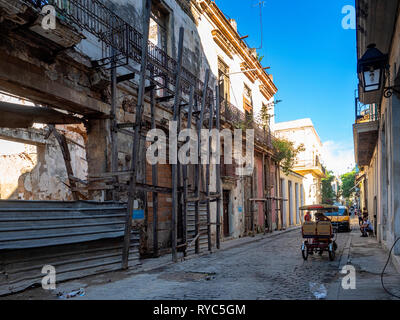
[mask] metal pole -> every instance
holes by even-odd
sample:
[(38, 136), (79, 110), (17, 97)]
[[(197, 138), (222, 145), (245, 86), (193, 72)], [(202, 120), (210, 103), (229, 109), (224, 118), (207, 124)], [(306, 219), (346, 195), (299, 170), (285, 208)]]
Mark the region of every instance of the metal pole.
[(134, 199), (136, 191), (136, 183), (137, 161), (140, 150), (140, 140), (141, 124), (145, 91), (146, 70), (148, 57), (148, 46), (149, 26), (151, 6), (151, 0), (146, 0), (143, 10), (143, 35), (142, 42), (141, 67), (139, 80), (138, 97), (135, 118), (135, 133), (132, 153), (131, 172), (132, 172), (129, 185), (128, 201), (126, 218), (122, 262), (122, 269), (127, 269), (128, 267), (129, 252), (131, 232), (132, 218), (134, 203)]
[[(175, 263), (177, 260), (177, 225), (178, 203), (178, 164), (173, 162), (172, 167), (172, 222), (172, 259)], [(178, 57), (176, 71), (175, 94), (174, 106), (173, 115), (173, 121), (177, 121), (178, 117), (180, 100), (180, 87), (181, 77), (180, 77), (182, 61), (183, 52), (183, 48), (184, 28), (181, 26), (179, 34)], [(177, 132), (174, 132), (174, 139), (178, 140), (177, 139)], [(178, 156), (176, 159), (178, 163), (179, 161)]]
[[(217, 249), (220, 249), (221, 224), (221, 201), (222, 197), (221, 182), (221, 166), (220, 162), (221, 158), (220, 150), (221, 152), (220, 138), (217, 142), (217, 151), (218, 149), (217, 155), (218, 157), (216, 167), (216, 193), (218, 194), (217, 203), (216, 226), (216, 243)], [(216, 128), (219, 133), (220, 131), (220, 104), (219, 83), (216, 87)]]

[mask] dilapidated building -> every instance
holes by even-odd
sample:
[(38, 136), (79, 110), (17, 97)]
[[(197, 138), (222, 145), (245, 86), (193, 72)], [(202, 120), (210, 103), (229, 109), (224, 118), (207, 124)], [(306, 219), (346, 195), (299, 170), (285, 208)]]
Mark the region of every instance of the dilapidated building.
[[(256, 115), (267, 108), (273, 116), (274, 96), (277, 91), (272, 79), (259, 62), (255, 50), (248, 47), (238, 32), (235, 21), (227, 19), (213, 1), (155, 0), (134, 1), (76, 0), (52, 1), (28, 0), (0, 1), (0, 136), (1, 140), (0, 169), (0, 243), (0, 294), (12, 292), (39, 282), (43, 265), (55, 265), (60, 280), (138, 265), (139, 258), (171, 252), (174, 260), (181, 256), (219, 248), (220, 241), (257, 232), (270, 232), (274, 229), (278, 195), (277, 180), (278, 172), (269, 127), (258, 122)], [(227, 164), (221, 151), (221, 163), (200, 162), (185, 164), (171, 161), (178, 151), (171, 148), (171, 140), (183, 129), (194, 129), (200, 142), (211, 145), (212, 138), (201, 139), (201, 129), (233, 130), (239, 128), (254, 129), (254, 169), (250, 175), (240, 175), (236, 161)], [(166, 147), (165, 160), (154, 164), (147, 161), (149, 147), (157, 141)], [(150, 140), (148, 133), (155, 128), (163, 133)], [(54, 7), (56, 27), (48, 26)], [(177, 141), (178, 148), (186, 141)], [(171, 130), (171, 123), (178, 126)]]

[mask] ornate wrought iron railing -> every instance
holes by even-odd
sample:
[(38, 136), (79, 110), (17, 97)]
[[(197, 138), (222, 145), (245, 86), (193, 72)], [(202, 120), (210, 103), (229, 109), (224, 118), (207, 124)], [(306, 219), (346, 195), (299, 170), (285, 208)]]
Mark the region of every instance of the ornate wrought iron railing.
[[(142, 34), (131, 25), (118, 16), (106, 6), (104, 0), (23, 0), (39, 10), (45, 5), (50, 4), (55, 6), (59, 18), (65, 22), (75, 27), (86, 31), (94, 35), (102, 42), (103, 50), (103, 60), (104, 64), (110, 63), (114, 59), (120, 61), (126, 60), (127, 65), (129, 58), (140, 64), (142, 42), (143, 38)], [(154, 80), (159, 86), (163, 86), (169, 93), (174, 94), (174, 89), (166, 85), (175, 86), (175, 72), (177, 62), (163, 50), (148, 40), (148, 52), (149, 62), (147, 68), (153, 75)], [(221, 115), (224, 120), (233, 124), (233, 125), (244, 124), (249, 128), (255, 129), (255, 141), (272, 149), (272, 136), (270, 132), (262, 129), (235, 106), (229, 103), (221, 102)], [(196, 98), (200, 101), (202, 96), (203, 82), (190, 72), (186, 67), (182, 68), (181, 90), (184, 95), (188, 95), (190, 91), (190, 86), (194, 86)], [(213, 97), (213, 90), (208, 87), (207, 93), (208, 105)]]
[(367, 104), (367, 105), (360, 102), (358, 98), (356, 98), (355, 101), (355, 110), (356, 122), (357, 124), (369, 122), (378, 121), (380, 117), (379, 109), (379, 104)]
[(296, 161), (294, 166), (298, 168), (319, 168), (325, 175), (326, 170), (325, 169), (322, 165), (320, 161), (317, 159), (307, 159), (303, 160), (298, 160)]
[(232, 104), (224, 100), (220, 104), (221, 116), (221, 120), (231, 124), (234, 127), (239, 128), (254, 129), (255, 138), (255, 142), (262, 145), (266, 146), (270, 149), (273, 149), (273, 141), (274, 137), (268, 128), (262, 128), (255, 122), (253, 118), (248, 116)]
[[(109, 63), (114, 59), (118, 60), (131, 59), (137, 63), (140, 63), (142, 41), (143, 35), (131, 25), (125, 21), (108, 8), (103, 0), (23, 0), (27, 3), (40, 10), (44, 5), (50, 4), (55, 6), (59, 18), (65, 22), (84, 30), (96, 36), (103, 45), (103, 63)], [(147, 69), (152, 72), (155, 78), (161, 78), (165, 81), (156, 83), (163, 86), (169, 93), (173, 94), (175, 90), (167, 85), (175, 86), (175, 79), (176, 61), (163, 50), (148, 40), (148, 64)], [(203, 82), (190, 72), (187, 68), (183, 67), (182, 71), (181, 90), (184, 95), (188, 95), (190, 91), (190, 87), (194, 86), (196, 95), (199, 100), (202, 95)], [(212, 89), (208, 87), (208, 103), (212, 98)]]

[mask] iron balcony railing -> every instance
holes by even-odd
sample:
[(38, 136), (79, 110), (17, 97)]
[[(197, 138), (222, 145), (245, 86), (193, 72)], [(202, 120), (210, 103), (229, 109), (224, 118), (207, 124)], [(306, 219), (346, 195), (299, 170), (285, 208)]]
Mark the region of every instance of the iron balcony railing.
[[(103, 47), (103, 62), (110, 63), (113, 58), (119, 61), (125, 60), (127, 65), (129, 58), (139, 64), (141, 60), (142, 34), (131, 25), (117, 15), (107, 7), (104, 0), (24, 0), (25, 2), (40, 10), (45, 5), (50, 4), (55, 6), (59, 19), (73, 26), (87, 31), (95, 36), (102, 42)], [(167, 84), (175, 87), (175, 73), (177, 62), (163, 50), (148, 40), (148, 62), (147, 69), (153, 74), (153, 79), (159, 86), (163, 86), (171, 94), (175, 93), (172, 88), (168, 88)], [(181, 75), (182, 73), (181, 90), (184, 95), (189, 95), (191, 86), (195, 87), (195, 95), (197, 99), (201, 99), (203, 88), (203, 82), (199, 79), (186, 68), (182, 66)], [(207, 96), (209, 103), (212, 98), (212, 89), (208, 87)], [(157, 77), (165, 80), (156, 82)]]
[(364, 104), (359, 101), (359, 98), (356, 98), (355, 105), (355, 110), (356, 122), (357, 124), (371, 122), (378, 121), (380, 117), (379, 111), (380, 109), (379, 104)]
[(294, 167), (297, 168), (319, 168), (324, 174), (326, 173), (326, 169), (322, 166), (321, 162), (317, 159), (307, 159), (303, 160), (299, 160), (295, 161)]
[[(54, 5), (57, 11), (58, 18), (76, 28), (85, 30), (95, 36), (102, 42), (104, 59), (102, 59), (104, 63), (111, 62), (112, 58), (120, 61), (131, 59), (137, 63), (141, 62), (141, 50), (143, 37), (141, 33), (118, 16), (106, 6), (104, 0), (23, 0), (34, 7), (39, 9), (48, 4)], [(148, 53), (149, 61), (147, 68), (151, 73), (154, 81), (161, 87), (162, 85), (169, 93), (173, 94), (174, 90), (165, 84), (175, 86), (175, 73), (177, 62), (172, 58), (163, 50), (148, 40)], [(247, 127), (255, 130), (255, 141), (272, 149), (272, 142), (273, 138), (270, 132), (262, 129), (252, 120), (236, 107), (229, 103), (221, 102), (221, 116), (227, 121), (233, 124), (246, 124)], [(186, 68), (182, 66), (182, 73), (181, 90), (184, 95), (190, 94), (190, 87), (194, 85), (195, 91), (195, 97), (197, 101), (201, 101), (203, 86), (203, 82), (194, 75)], [(207, 104), (209, 105), (213, 97), (213, 90), (208, 87), (207, 94)], [(157, 80), (161, 78), (165, 80)]]
[(259, 144), (263, 145), (270, 149), (273, 149), (273, 140), (274, 138), (269, 129), (270, 128), (262, 128), (256, 123), (252, 117), (248, 116), (231, 103), (224, 100), (222, 100), (220, 104), (221, 120), (231, 124), (233, 127), (245, 129), (254, 129), (255, 138), (255, 142)]

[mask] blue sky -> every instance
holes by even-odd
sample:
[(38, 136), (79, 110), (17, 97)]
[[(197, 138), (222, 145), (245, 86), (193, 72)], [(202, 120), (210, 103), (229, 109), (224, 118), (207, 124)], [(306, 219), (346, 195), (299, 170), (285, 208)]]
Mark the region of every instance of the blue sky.
[[(263, 48), (259, 51), (264, 57), (262, 64), (271, 68), (268, 72), (272, 74), (279, 91), (275, 97), (283, 101), (276, 106), (276, 121), (280, 122), (304, 118), (311, 118), (320, 137), (325, 146), (326, 162), (328, 169), (341, 173), (354, 164), (352, 123), (354, 123), (354, 91), (357, 85), (356, 62), (356, 30), (342, 29), (342, 8), (346, 5), (354, 5), (354, 0), (334, 0), (330, 1), (312, 0), (266, 0), (263, 9)], [(258, 0), (216, 0), (217, 4), (226, 15), (236, 20), (240, 34), (249, 36), (246, 40), (250, 47), (260, 48), (261, 41)]]

